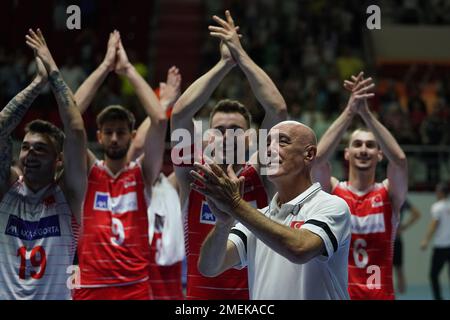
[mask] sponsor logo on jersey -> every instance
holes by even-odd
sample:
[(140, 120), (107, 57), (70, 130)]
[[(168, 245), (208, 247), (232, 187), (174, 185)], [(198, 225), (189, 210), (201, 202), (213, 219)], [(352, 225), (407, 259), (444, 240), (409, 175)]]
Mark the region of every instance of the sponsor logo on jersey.
[(94, 206), (94, 210), (105, 211), (109, 211), (109, 198), (110, 198), (108, 193), (97, 192), (95, 193)]
[(124, 188), (129, 188), (137, 185), (137, 182), (135, 181), (125, 181), (124, 184)]
[(23, 240), (31, 241), (39, 239), (53, 237), (57, 237), (61, 236), (60, 228), (59, 219), (58, 215), (51, 216), (42, 218), (38, 221), (27, 221), (10, 214), (7, 226), (4, 234), (19, 238)]
[(371, 198), (371, 203), (373, 208), (382, 207), (384, 204), (381, 196), (379, 195), (377, 195)]
[(105, 211), (110, 211), (114, 214), (121, 214), (132, 211), (137, 211), (138, 209), (137, 196), (137, 192), (132, 192), (115, 197), (111, 197), (109, 193), (96, 192), (94, 202), (94, 210)]
[(292, 221), (290, 225), (291, 228), (296, 229), (300, 229), (301, 227), (305, 222), (303, 221)]
[(207, 224), (212, 224), (214, 225), (216, 221), (216, 218), (209, 207), (207, 203), (208, 202), (202, 201), (201, 211), (200, 216), (200, 223)]
[(251, 200), (253, 201), (248, 201), (248, 205), (249, 203), (253, 208), (257, 209), (258, 208), (257, 205), (257, 201), (255, 200)]
[(372, 214), (362, 217), (351, 215), (352, 231), (353, 234), (364, 234), (377, 233), (381, 233), (385, 232), (384, 213), (375, 213), (377, 214)]

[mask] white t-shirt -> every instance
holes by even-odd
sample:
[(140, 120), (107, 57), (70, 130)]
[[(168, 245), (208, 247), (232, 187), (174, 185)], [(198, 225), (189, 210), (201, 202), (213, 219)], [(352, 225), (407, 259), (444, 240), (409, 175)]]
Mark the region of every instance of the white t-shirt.
[(322, 191), (319, 183), (315, 183), (304, 192), (291, 201), (279, 208), (277, 204), (278, 194), (274, 196), (269, 207), (259, 210), (269, 218), (281, 224), (297, 229), (304, 228), (319, 236), (324, 242), (326, 250), (326, 255), (317, 256), (304, 264), (295, 264), (276, 252), (259, 239), (240, 223), (232, 229), (228, 239), (236, 245), (240, 258), (240, 264), (236, 268), (248, 266), (250, 299), (255, 300), (294, 300), (313, 299), (317, 300), (334, 299), (349, 299), (348, 290), (348, 255), (351, 236), (351, 226), (349, 209), (345, 201), (338, 197)]
[(431, 208), (431, 214), (433, 218), (439, 222), (435, 233), (434, 240), (434, 247), (441, 248), (450, 248), (450, 197), (445, 198), (447, 199), (443, 199), (433, 204)]

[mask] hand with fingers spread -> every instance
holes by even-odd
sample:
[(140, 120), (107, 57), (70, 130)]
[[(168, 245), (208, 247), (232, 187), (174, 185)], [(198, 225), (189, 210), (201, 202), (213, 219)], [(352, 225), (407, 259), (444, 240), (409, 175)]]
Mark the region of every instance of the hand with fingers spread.
[(352, 76), (352, 81), (344, 80), (344, 88), (351, 92), (347, 107), (353, 112), (356, 113), (364, 112), (369, 110), (368, 108), (367, 99), (374, 97), (374, 93), (368, 92), (375, 87), (375, 85), (372, 78), (364, 79), (364, 73), (361, 71), (357, 77)]
[(124, 48), (121, 40), (119, 38), (118, 44), (117, 59), (115, 68), (115, 72), (119, 75), (126, 75), (133, 67), (129, 60), (126, 52)]
[(163, 82), (160, 83), (160, 100), (162, 107), (166, 108), (173, 105), (179, 97), (181, 93), (181, 82), (182, 78), (178, 68), (173, 65), (168, 71), (167, 79), (165, 83)]
[(119, 31), (115, 30), (111, 33), (110, 34), (109, 39), (107, 47), (107, 51), (104, 59), (102, 63), (107, 69), (109, 73), (110, 72), (114, 70), (116, 66), (116, 58), (119, 45), (120, 38)]
[[(212, 36), (221, 39), (222, 43), (226, 45), (234, 61), (238, 62), (242, 56), (245, 52), (241, 44), (240, 39), (242, 37), (238, 32), (240, 27), (236, 27), (229, 11), (228, 10), (225, 12), (226, 20), (224, 20), (219, 17), (214, 15), (213, 18), (216, 23), (218, 23), (218, 26), (209, 26), (210, 34)], [(221, 44), (221, 49), (222, 59), (227, 59), (227, 61), (230, 61), (228, 54)]]
[(219, 216), (217, 218), (230, 219), (224, 216), (224, 213), (232, 216), (235, 208), (238, 206), (243, 199), (241, 195), (243, 190), (245, 179), (244, 177), (237, 177), (231, 165), (227, 169), (227, 174), (216, 164), (214, 163), (202, 165), (198, 163), (194, 165), (197, 171), (191, 171), (192, 177), (203, 184), (203, 186), (193, 183), (191, 184), (191, 188), (202, 194), (211, 201)]
[(40, 58), (48, 74), (50, 74), (54, 71), (58, 71), (58, 68), (48, 48), (44, 37), (40, 29), (37, 29), (37, 32), (29, 28), (29, 33), (26, 37), (26, 44), (34, 50), (36, 57)]

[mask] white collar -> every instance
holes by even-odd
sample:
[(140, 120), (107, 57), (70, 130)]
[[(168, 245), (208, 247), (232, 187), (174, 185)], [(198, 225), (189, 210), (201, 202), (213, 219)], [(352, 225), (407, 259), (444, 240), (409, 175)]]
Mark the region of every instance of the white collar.
[(25, 182), (23, 180), (23, 189), (24, 195), (29, 203), (37, 203), (41, 201), (41, 200), (50, 188), (52, 187), (53, 183), (51, 183), (48, 185), (35, 192), (27, 186)]
[(270, 216), (276, 216), (283, 219), (289, 214), (297, 215), (304, 203), (312, 197), (319, 191), (322, 189), (320, 183), (316, 182), (310, 186), (310, 187), (295, 198), (290, 201), (286, 203), (281, 205), (281, 207), (278, 206), (278, 193), (276, 193), (271, 202), (269, 206), (269, 210), (268, 211)]

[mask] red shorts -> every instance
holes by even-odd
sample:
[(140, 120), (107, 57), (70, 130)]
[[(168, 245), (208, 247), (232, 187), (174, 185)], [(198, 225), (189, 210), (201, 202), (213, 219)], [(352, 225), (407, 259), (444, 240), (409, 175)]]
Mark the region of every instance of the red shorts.
[(148, 281), (144, 281), (139, 283), (129, 285), (117, 286), (113, 286), (94, 288), (83, 288), (75, 289), (73, 295), (73, 300), (152, 300), (153, 298), (151, 288)]

